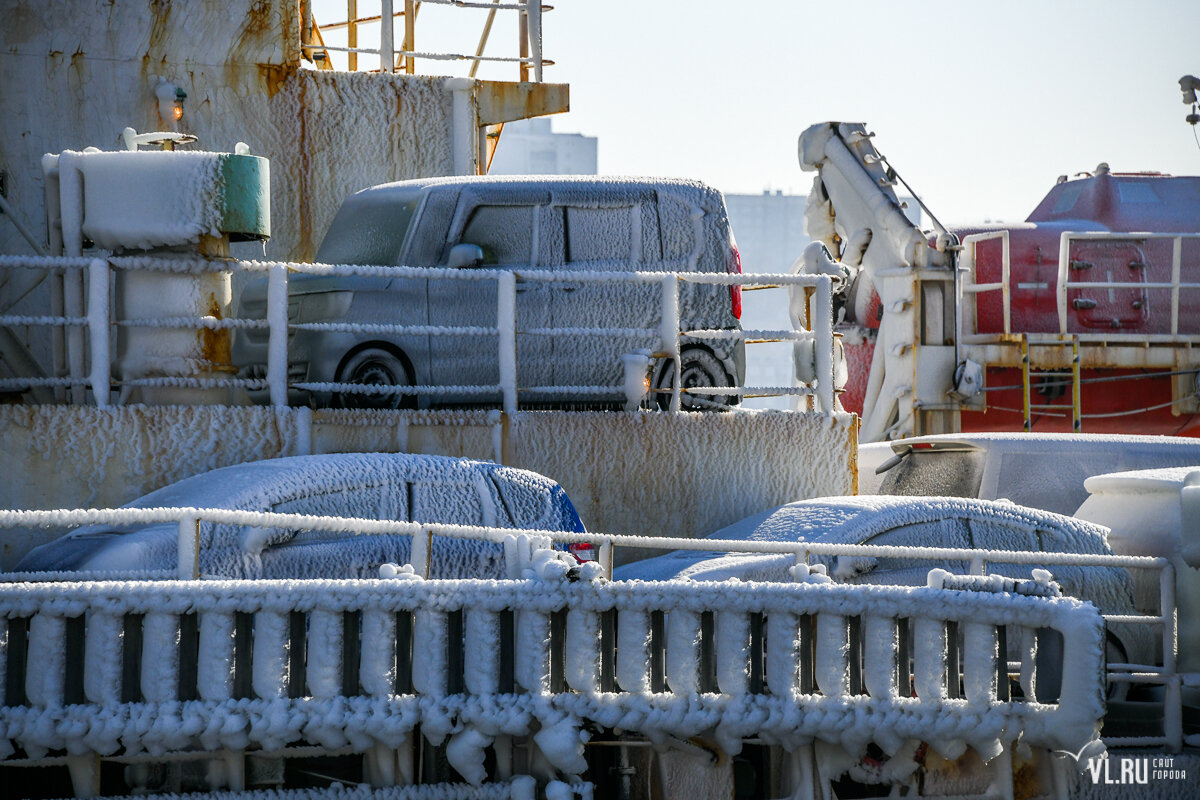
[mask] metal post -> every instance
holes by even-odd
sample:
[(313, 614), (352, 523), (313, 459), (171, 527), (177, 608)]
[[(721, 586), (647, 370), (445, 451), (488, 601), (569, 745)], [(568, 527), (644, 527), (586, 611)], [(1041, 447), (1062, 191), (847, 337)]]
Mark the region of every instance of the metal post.
[(1183, 742), (1181, 680), (1177, 670), (1178, 625), (1176, 603), (1175, 567), (1169, 563), (1162, 568), (1160, 575), (1160, 611), (1163, 621), (1163, 664), (1164, 690), (1163, 729), (1168, 751), (1175, 753), (1181, 752)]
[(268, 330), (267, 377), (270, 403), (275, 406), (287, 406), (287, 351), (288, 317), (288, 285), (286, 267), (278, 265), (270, 268), (268, 280), (267, 313)]
[(393, 36), (394, 13), (392, 0), (381, 0), (380, 72), (390, 73), (395, 71), (394, 41)]
[(424, 529), (418, 533), (413, 535), (410, 551), (410, 562), (415, 574), (426, 579), (430, 578), (431, 562), (432, 529)]
[(498, 278), (497, 322), (499, 346), (499, 370), (500, 384), (503, 400), (503, 410), (505, 414), (515, 414), (518, 409), (517, 390), (517, 354), (515, 334), (515, 272), (502, 272)]
[(109, 350), (110, 316), (109, 288), (110, 278), (109, 266), (106, 260), (94, 259), (89, 262), (88, 278), (87, 326), (90, 349), (90, 369), (89, 378), (95, 403), (98, 408), (108, 407), (111, 383), (110, 354)]
[[(405, 29), (404, 50), (411, 52), (415, 50), (415, 20), (416, 10), (414, 0), (405, 0), (405, 9), (404, 13), (405, 23)], [(415, 74), (415, 57), (408, 54), (405, 58), (405, 72), (408, 74)]]
[(543, 80), (541, 12), (541, 0), (526, 0), (526, 4), (528, 19), (528, 38), (533, 59), (534, 79), (537, 83)]
[(1001, 281), (1004, 334), (1011, 334), (1011, 303), (1010, 280), (1010, 241), (1008, 231), (1003, 231), (1002, 236), (1002, 272)]
[(302, 49), (302, 58), (306, 60), (311, 60), (312, 56), (312, 50), (310, 46), (312, 41), (313, 21), (311, 0), (300, 0), (300, 12), (301, 20), (300, 41)]
[(1064, 232), (1061, 236), (1057, 279), (1056, 284), (1056, 294), (1060, 334), (1066, 334), (1068, 329), (1067, 316), (1067, 289), (1070, 251), (1071, 233)]
[(1072, 336), (1072, 402), (1073, 410), (1072, 421), (1074, 433), (1080, 433), (1082, 428), (1080, 356), (1079, 351), (1079, 336)]
[(681, 361), (678, 304), (678, 275), (668, 274), (662, 278), (660, 285), (660, 304), (661, 310), (660, 337), (663, 350), (672, 361), (674, 370), (670, 408), (671, 413), (679, 413), (681, 406)]
[(825, 413), (834, 412), (833, 346), (832, 287), (831, 277), (819, 275), (813, 318), (813, 326), (816, 344), (815, 363), (817, 382), (817, 397), (821, 411)]
[(358, 46), (357, 28), (358, 26), (357, 18), (358, 14), (357, 9), (357, 0), (347, 0), (347, 46), (349, 50), (348, 57), (348, 70), (352, 72), (357, 70), (358, 66), (358, 55), (355, 50)]
[(186, 516), (180, 519), (178, 526), (177, 571), (178, 578), (182, 580), (194, 580), (199, 578), (199, 519), (193, 516)]
[(518, 11), (519, 19), (519, 55), (521, 60), (519, 63), (519, 78), (520, 82), (528, 82), (529, 78), (529, 66), (526, 60), (529, 56), (529, 14), (528, 9), (530, 0), (524, 0), (525, 10)]
[(1028, 335), (1022, 334), (1021, 339), (1021, 355), (1023, 390), (1023, 429), (1026, 433), (1031, 431), (1031, 388)]
[(1178, 335), (1179, 310), (1182, 248), (1182, 237), (1174, 237), (1173, 246), (1171, 304), (1171, 327), (1170, 331), (1172, 335)]
[(611, 540), (606, 540), (601, 543), (598, 554), (599, 562), (603, 570), (604, 577), (611, 580), (613, 567), (613, 552), (614, 548)]

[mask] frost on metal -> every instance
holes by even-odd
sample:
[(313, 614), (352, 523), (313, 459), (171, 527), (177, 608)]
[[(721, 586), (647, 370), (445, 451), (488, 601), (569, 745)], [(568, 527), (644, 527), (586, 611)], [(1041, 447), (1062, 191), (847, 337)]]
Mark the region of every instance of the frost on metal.
[[(374, 745), (399, 748), (420, 730), (433, 744), (449, 739), (448, 754), (465, 778), (481, 780), (481, 752), (494, 736), (531, 735), (543, 756), (569, 781), (582, 772), (586, 724), (629, 731), (659, 742), (711, 732), (731, 756), (751, 737), (793, 750), (818, 741), (860, 755), (871, 741), (893, 755), (920, 739), (951, 759), (971, 747), (987, 761), (1015, 738), (1033, 746), (1077, 752), (1096, 738), (1102, 711), (1104, 624), (1095, 609), (1074, 599), (1015, 596), (927, 588), (848, 587), (832, 584), (656, 583), (546, 580), (468, 581), (306, 581), (11, 584), (0, 587), (0, 619), (30, 618), (27, 661), (6, 656), (9, 686), (24, 681), (27, 700), (0, 706), (0, 749), (10, 756), (18, 746), (35, 761), (52, 752), (165, 756), (192, 750), (277, 750), (302, 740), (362, 752)], [(1055, 629), (1063, 636), (1064, 660), (1075, 669), (1056, 703), (1001, 699), (997, 694), (996, 630), (1005, 626)], [(139, 675), (101, 666), (120, 662), (121, 637), (82, 636), (85, 669), (96, 664), (114, 684), (135, 678), (137, 702), (116, 702), (131, 688), (87, 682), (84, 703), (63, 705), (67, 640), (74, 635), (64, 620), (84, 616), (86, 627), (126, 614), (147, 615)], [(494, 617), (516, 609), (515, 653), (518, 687), (512, 694), (497, 694), (489, 670), (453, 676), (451, 658), (422, 656), (413, 666), (412, 693), (395, 694), (396, 647), (427, 655), (446, 654), (451, 613), (461, 609), (466, 619), (462, 664), (499, 664)], [(550, 616), (564, 610), (573, 645), (609, 661), (598, 626), (581, 626), (573, 617), (616, 611), (619, 635), (616, 686), (600, 686), (594, 672), (573, 666), (565, 671), (565, 688), (546, 681)], [(899, 649), (876, 644), (862, 686), (852, 680), (844, 620), (859, 616), (877, 633), (904, 618), (917, 622), (917, 642), (911, 653), (918, 696), (888, 677), (896, 668)], [(345, 643), (337, 627), (347, 611), (361, 611), (364, 618), (413, 614), (412, 638), (401, 641), (394, 631), (360, 639), (357, 682), (362, 695), (342, 697)], [(697, 694), (687, 659), (641, 656), (664, 642), (648, 634), (654, 612), (666, 614), (670, 631), (664, 646), (693, 651), (704, 615), (714, 613), (716, 686)], [(168, 689), (182, 672), (174, 620), (195, 613), (205, 647), (200, 647), (201, 700), (177, 701)], [(964, 698), (946, 692), (946, 625), (957, 622), (978, 646), (963, 664)], [(252, 697), (234, 698), (232, 677), (247, 666), (229, 636), (229, 619), (238, 612), (253, 617)], [(289, 674), (287, 617), (295, 611), (309, 616), (307, 680)], [(754, 641), (749, 620), (766, 617), (765, 680), (747, 653)], [(805, 647), (799, 616), (814, 617), (818, 639)], [(651, 677), (652, 663), (669, 664), (665, 679)]]
[[(523, 412), (504, 421), (496, 411), (395, 412), (202, 406), (93, 408), (77, 406), (6, 406), (0, 406), (0, 443), (18, 480), (0, 484), (0, 506), (11, 508), (119, 507), (159, 487), (204, 471), (246, 461), (316, 452), (428, 452), (479, 459), (494, 459), (502, 452), (508, 465), (544, 474), (563, 486), (589, 530), (604, 532), (644, 531), (673, 536), (701, 536), (756, 512), (800, 498), (845, 494), (852, 490), (850, 464), (854, 444), (851, 415), (798, 414), (767, 411), (705, 414)], [(14, 541), (17, 557), (50, 535), (35, 530)]]

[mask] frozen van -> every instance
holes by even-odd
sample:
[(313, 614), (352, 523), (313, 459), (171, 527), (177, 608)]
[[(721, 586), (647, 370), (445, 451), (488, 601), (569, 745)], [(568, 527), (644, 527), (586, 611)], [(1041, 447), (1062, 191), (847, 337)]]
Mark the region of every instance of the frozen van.
[[(601, 272), (741, 273), (740, 260), (721, 193), (696, 181), (647, 178), (473, 176), (411, 180), (372, 187), (352, 195), (343, 203), (316, 256), (320, 263), (470, 270), (510, 270), (516, 273), (515, 301), (518, 401), (522, 406), (619, 405), (626, 399), (623, 355), (655, 352), (649, 378), (659, 402), (665, 404), (674, 380), (674, 364), (663, 355), (660, 283), (538, 279), (552, 273)], [(495, 336), (454, 334), (435, 330), (446, 327), (496, 328), (498, 280), (455, 280), (431, 271), (430, 278), (293, 274), (289, 282), (289, 323), (357, 323), (360, 330), (291, 329), (288, 348), (289, 401), (339, 406), (388, 408), (499, 403), (500, 366)], [(683, 387), (735, 387), (744, 383), (744, 345), (738, 338), (682, 338), (681, 371)], [(740, 288), (682, 282), (679, 291), (679, 330), (740, 330)], [(233, 358), (245, 377), (265, 376), (267, 331), (238, 331)], [(433, 388), (406, 393), (298, 392), (295, 384), (334, 383)], [(266, 281), (246, 287), (237, 314), (244, 319), (266, 316)], [(683, 395), (689, 408), (727, 408), (738, 397)], [(371, 325), (423, 325), (421, 332), (397, 333), (369, 329)]]

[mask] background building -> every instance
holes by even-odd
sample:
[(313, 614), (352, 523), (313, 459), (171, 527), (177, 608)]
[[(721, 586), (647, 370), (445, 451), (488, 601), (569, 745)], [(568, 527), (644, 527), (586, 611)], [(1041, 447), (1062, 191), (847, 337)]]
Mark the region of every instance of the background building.
[(488, 171), (491, 174), (597, 174), (597, 139), (577, 133), (554, 133), (550, 118), (537, 118), (505, 123)]

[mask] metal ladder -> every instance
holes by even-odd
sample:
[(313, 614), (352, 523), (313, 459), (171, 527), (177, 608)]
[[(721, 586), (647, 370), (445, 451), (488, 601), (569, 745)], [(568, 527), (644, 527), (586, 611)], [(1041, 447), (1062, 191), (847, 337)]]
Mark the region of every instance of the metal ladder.
[[(1030, 342), (1027, 334), (1021, 334), (1021, 358), (1023, 397), (1023, 431), (1030, 432), (1032, 428), (1032, 411), (1062, 410), (1063, 406), (1054, 404), (1033, 404), (1032, 399), (1032, 379), (1042, 377), (1061, 377), (1063, 373), (1055, 371), (1035, 371), (1030, 360)], [(1055, 341), (1037, 342), (1034, 347), (1063, 347), (1070, 346), (1072, 351), (1071, 366), (1071, 390), (1072, 432), (1081, 433), (1081, 394), (1079, 338), (1076, 334)]]

